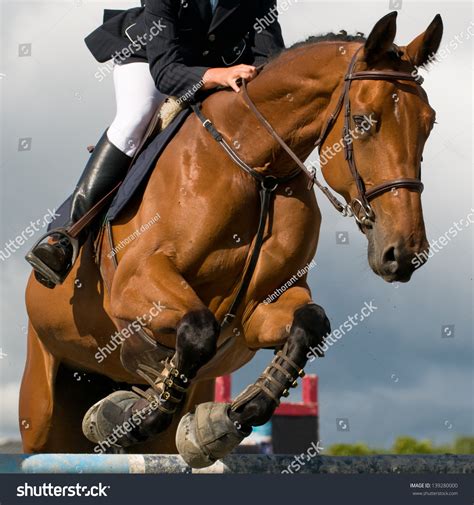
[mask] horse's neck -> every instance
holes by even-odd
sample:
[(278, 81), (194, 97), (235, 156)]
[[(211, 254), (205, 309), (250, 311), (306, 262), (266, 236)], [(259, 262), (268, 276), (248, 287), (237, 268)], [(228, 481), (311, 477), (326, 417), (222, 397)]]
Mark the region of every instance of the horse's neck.
[[(255, 80), (248, 85), (249, 95), (257, 107), (279, 135), (294, 151), (303, 160), (307, 158), (314, 148), (314, 142), (318, 137), (331, 111), (335, 96), (339, 90), (347, 63), (345, 58), (336, 58), (337, 46), (332, 44), (321, 48), (317, 58), (309, 54), (309, 49), (295, 54), (291, 59), (291, 52), (281, 57), (286, 59), (280, 62), (276, 61)], [(285, 176), (294, 171), (295, 167), (288, 156), (264, 128), (247, 106), (241, 96), (229, 95), (229, 105), (220, 119), (226, 122), (226, 134), (239, 148), (238, 152), (246, 162), (263, 172), (279, 176)], [(310, 63), (318, 67), (312, 70), (307, 69)]]

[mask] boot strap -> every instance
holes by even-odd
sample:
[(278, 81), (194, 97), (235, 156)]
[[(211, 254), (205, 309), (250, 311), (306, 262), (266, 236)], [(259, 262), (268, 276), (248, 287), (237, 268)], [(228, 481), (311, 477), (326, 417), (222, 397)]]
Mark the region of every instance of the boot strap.
[[(261, 392), (262, 392), (279, 406), (281, 396), (285, 397), (289, 396), (289, 389), (297, 386), (297, 379), (304, 376), (304, 370), (299, 367), (295, 362), (288, 357), (288, 345), (286, 342), (282, 349), (277, 352), (270, 365), (264, 371), (254, 384), (249, 386), (235, 399), (231, 405), (231, 410), (235, 411), (254, 398)], [(286, 378), (283, 382), (274, 376), (276, 371), (280, 372)], [(284, 366), (286, 363), (289, 369), (294, 369), (290, 372)]]
[[(159, 403), (157, 407), (160, 410), (168, 414), (172, 414), (176, 411), (178, 406), (182, 401), (189, 386), (189, 379), (174, 366), (173, 359), (167, 358), (164, 363), (163, 371), (159, 372), (154, 368), (141, 363), (135, 373), (140, 376), (151, 386), (148, 390), (144, 391), (138, 388), (134, 387), (134, 391), (151, 403), (158, 399)], [(168, 409), (163, 405), (166, 401), (175, 405), (174, 408)], [(188, 384), (187, 386), (183, 386), (176, 383), (177, 378), (184, 384)], [(178, 396), (175, 396), (174, 392), (178, 392)]]

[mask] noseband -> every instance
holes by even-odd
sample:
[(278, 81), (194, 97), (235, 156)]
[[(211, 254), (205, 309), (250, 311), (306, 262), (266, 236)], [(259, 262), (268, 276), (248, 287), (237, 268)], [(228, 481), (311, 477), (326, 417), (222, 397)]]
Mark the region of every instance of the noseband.
[(315, 170), (306, 166), (276, 132), (270, 124), (260, 112), (248, 95), (245, 80), (242, 84), (242, 90), (243, 96), (249, 107), (266, 129), (289, 155), (310, 180), (310, 188), (314, 183), (323, 192), (332, 204), (342, 215), (354, 217), (360, 227), (374, 221), (375, 215), (370, 204), (372, 200), (388, 191), (398, 188), (405, 188), (422, 193), (424, 186), (420, 179), (414, 178), (402, 178), (384, 182), (367, 189), (355, 163), (353, 145), (350, 135), (351, 131), (350, 127), (351, 111), (350, 90), (352, 82), (356, 80), (412, 81), (421, 86), (423, 80), (421, 76), (414, 76), (410, 73), (386, 70), (387, 71), (366, 71), (354, 72), (358, 55), (363, 45), (354, 53), (345, 76), (342, 90), (335, 108), (324, 125), (320, 135), (315, 144), (321, 151), (321, 146), (334, 125), (342, 109), (344, 109), (344, 124), (342, 134), (342, 139), (345, 157), (359, 195), (348, 204), (343, 203), (327, 188), (318, 181)]

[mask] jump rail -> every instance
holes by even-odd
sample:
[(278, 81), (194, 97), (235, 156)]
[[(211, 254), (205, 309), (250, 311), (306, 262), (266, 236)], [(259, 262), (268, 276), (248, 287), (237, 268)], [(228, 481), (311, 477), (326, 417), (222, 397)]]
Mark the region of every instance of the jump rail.
[(346, 457), (317, 456), (306, 461), (301, 456), (298, 464), (296, 457), (284, 455), (230, 455), (210, 467), (198, 470), (192, 469), (177, 455), (91, 455), (60, 454), (40, 454), (36, 455), (0, 455), (0, 473), (43, 474), (172, 474), (224, 474), (228, 473), (237, 474), (349, 474), (368, 473), (386, 474), (395, 473), (474, 474), (474, 456), (466, 455), (393, 455)]

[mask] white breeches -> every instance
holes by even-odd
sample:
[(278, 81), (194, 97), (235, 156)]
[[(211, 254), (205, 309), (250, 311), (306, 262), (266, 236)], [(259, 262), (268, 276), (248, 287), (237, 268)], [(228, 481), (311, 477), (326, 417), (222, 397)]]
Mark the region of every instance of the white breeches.
[(121, 65), (115, 65), (113, 74), (117, 108), (116, 116), (108, 130), (108, 139), (119, 149), (130, 157), (134, 155), (145, 133), (146, 129), (158, 106), (165, 97), (156, 88), (147, 62), (135, 62)]

